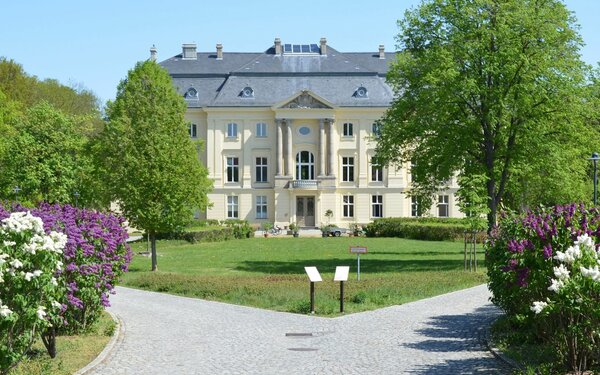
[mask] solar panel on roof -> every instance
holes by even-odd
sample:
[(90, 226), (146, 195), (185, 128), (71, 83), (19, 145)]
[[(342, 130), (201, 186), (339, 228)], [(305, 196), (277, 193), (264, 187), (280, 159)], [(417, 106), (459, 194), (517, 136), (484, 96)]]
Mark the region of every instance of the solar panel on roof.
[(310, 51), (310, 46), (308, 45), (301, 45), (301, 49), (302, 53), (309, 53)]
[(284, 52), (292, 52), (292, 45), (290, 44), (284, 44)]
[(320, 52), (319, 48), (317, 44), (311, 44), (310, 46), (311, 52), (315, 53), (319, 53)]
[(301, 52), (301, 48), (300, 45), (293, 44), (295, 45), (292, 46), (293, 50), (293, 53), (299, 53)]

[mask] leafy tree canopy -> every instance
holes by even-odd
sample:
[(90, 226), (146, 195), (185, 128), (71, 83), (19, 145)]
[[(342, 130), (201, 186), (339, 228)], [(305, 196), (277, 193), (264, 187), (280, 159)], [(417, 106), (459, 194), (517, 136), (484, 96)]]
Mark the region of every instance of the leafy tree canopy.
[(74, 115), (99, 115), (100, 111), (100, 101), (93, 92), (84, 88), (81, 84), (78, 85), (66, 86), (53, 79), (48, 79), (41, 81), (36, 76), (31, 76), (26, 73), (21, 65), (12, 60), (0, 56), (0, 88), (9, 99), (16, 102), (21, 103), (22, 107), (29, 108), (42, 101), (47, 101), (56, 108), (66, 113)]
[(588, 69), (580, 59), (579, 50), (582, 44), (573, 16), (559, 0), (427, 0), (415, 9), (407, 11), (403, 20), (398, 22), (400, 33), (397, 37), (401, 51), (388, 74), (388, 80), (396, 94), (396, 98), (382, 120), (381, 135), (378, 140), (377, 157), (382, 163), (404, 163), (414, 160), (413, 195), (428, 195), (443, 187), (446, 181), (457, 172), (467, 176), (483, 176), (484, 190), (488, 207), (488, 226), (493, 226), (499, 204), (517, 207), (589, 199), (588, 157), (597, 145), (597, 130), (586, 125), (583, 116), (590, 102), (586, 97), (586, 76)]
[(94, 166), (94, 161), (90, 151), (95, 137), (103, 125), (100, 115), (98, 98), (90, 91), (80, 88), (67, 87), (54, 80), (39, 81), (35, 76), (29, 76), (20, 65), (13, 61), (0, 57), (0, 140), (0, 163), (2, 170), (0, 177), (0, 199), (15, 199), (14, 186), (20, 186), (19, 199), (22, 203), (34, 204), (41, 200), (74, 204), (78, 200), (74, 197), (76, 192), (80, 195), (79, 203), (91, 206), (106, 206), (108, 202), (100, 200), (101, 196), (97, 192), (100, 186)]
[(111, 182), (110, 194), (120, 205), (122, 212), (132, 225), (147, 230), (152, 238), (153, 260), (153, 269), (156, 269), (155, 233), (170, 231), (187, 223), (192, 217), (193, 209), (205, 209), (208, 205), (207, 193), (212, 187), (212, 182), (207, 178), (208, 172), (198, 159), (198, 145), (191, 142), (184, 117), (186, 105), (182, 97), (177, 94), (167, 71), (153, 61), (139, 62), (129, 73), (128, 77), (119, 84), (116, 100), (108, 105), (107, 113), (109, 121), (102, 135), (105, 172)]
[(19, 197), (22, 202), (33, 204), (40, 201), (72, 203), (74, 199), (73, 195), (77, 190), (83, 195), (82, 202), (85, 198), (85, 188), (82, 184), (82, 175), (91, 174), (90, 158), (85, 157), (84, 152), (87, 141), (81, 130), (85, 119), (79, 116), (67, 115), (55, 108), (46, 101), (35, 105), (16, 121), (13, 126), (14, 132), (6, 141), (6, 149), (2, 156), (3, 173), (0, 177), (0, 185), (2, 189), (2, 195), (7, 198), (13, 198), (13, 187), (18, 185), (21, 189)]

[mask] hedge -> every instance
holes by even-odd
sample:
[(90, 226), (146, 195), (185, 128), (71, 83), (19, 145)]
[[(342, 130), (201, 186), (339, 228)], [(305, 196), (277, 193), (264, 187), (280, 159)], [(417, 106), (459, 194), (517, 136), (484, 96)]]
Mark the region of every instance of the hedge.
[[(377, 219), (365, 227), (366, 237), (397, 237), (410, 239), (434, 241), (443, 241), (464, 240), (464, 231), (468, 228), (462, 219), (422, 218), (385, 218)], [(477, 238), (478, 242), (483, 242), (485, 239), (485, 233), (478, 233)]]
[[(253, 233), (253, 230), (247, 222), (243, 220), (228, 220), (221, 222), (221, 227), (207, 227), (206, 229), (202, 228), (193, 227), (193, 229), (187, 228), (180, 230), (167, 233), (163, 233), (157, 234), (157, 239), (184, 240), (191, 243), (202, 242), (216, 242), (234, 239), (251, 238)], [(207, 222), (206, 225), (214, 225), (214, 222)]]

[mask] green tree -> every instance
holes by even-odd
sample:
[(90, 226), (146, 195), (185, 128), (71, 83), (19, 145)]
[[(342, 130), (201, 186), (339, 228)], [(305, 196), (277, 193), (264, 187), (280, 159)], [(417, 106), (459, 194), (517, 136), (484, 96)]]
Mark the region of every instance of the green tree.
[(103, 155), (106, 178), (110, 183), (109, 191), (112, 198), (118, 202), (124, 215), (132, 225), (146, 230), (150, 236), (152, 252), (152, 270), (157, 270), (156, 247), (156, 233), (171, 231), (189, 222), (195, 209), (205, 209), (208, 205), (207, 195), (213, 184), (207, 177), (208, 173), (198, 159), (198, 144), (194, 144), (189, 137), (184, 116), (186, 105), (183, 99), (175, 90), (167, 71), (153, 61), (139, 62), (129, 73), (128, 77), (119, 84), (116, 99), (108, 105), (107, 112), (109, 120), (102, 135)]
[(19, 195), (20, 201), (31, 204), (44, 200), (50, 202), (74, 202), (74, 194), (77, 190), (83, 195), (82, 200), (91, 195), (85, 187), (85, 181), (91, 179), (93, 172), (90, 158), (84, 151), (88, 140), (82, 133), (87, 121), (85, 117), (66, 115), (46, 102), (41, 102), (28, 110), (24, 116), (19, 116), (13, 127), (14, 132), (6, 138), (5, 149), (0, 155), (0, 163), (3, 167), (3, 172), (0, 176), (0, 197), (7, 199), (13, 198), (13, 187), (17, 185), (22, 189)]
[(488, 210), (488, 229), (494, 225), (499, 204), (509, 196), (508, 204), (552, 203), (587, 198), (586, 170), (588, 166), (585, 157), (591, 153), (598, 132), (585, 126), (581, 117), (587, 66), (581, 62), (579, 52), (582, 41), (576, 29), (574, 17), (559, 0), (428, 0), (415, 9), (406, 12), (404, 19), (399, 22), (400, 33), (397, 38), (401, 51), (388, 74), (388, 80), (397, 96), (382, 120), (381, 134), (378, 140), (377, 157), (382, 163), (404, 163), (410, 160), (416, 160), (416, 171), (413, 186), (417, 194), (433, 194), (455, 173), (484, 176)]
[[(14, 102), (8, 99), (0, 88), (0, 134), (3, 134), (0, 138), (0, 160), (3, 160), (9, 148), (9, 140), (17, 134), (13, 126), (17, 119), (20, 113), (18, 109), (18, 105)], [(1, 192), (0, 197), (1, 199)]]

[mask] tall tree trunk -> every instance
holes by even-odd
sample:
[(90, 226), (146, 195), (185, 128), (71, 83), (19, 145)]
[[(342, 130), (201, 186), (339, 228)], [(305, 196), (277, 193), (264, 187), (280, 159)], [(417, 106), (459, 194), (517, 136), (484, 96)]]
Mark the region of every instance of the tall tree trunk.
[(156, 232), (154, 231), (150, 231), (151, 251), (152, 267), (151, 271), (157, 271), (157, 262), (156, 241)]
[(492, 233), (492, 228), (496, 227), (496, 213), (498, 210), (498, 203), (496, 199), (496, 187), (493, 179), (489, 179), (487, 183), (488, 201), (488, 209), (489, 207), (488, 216), (488, 234)]

